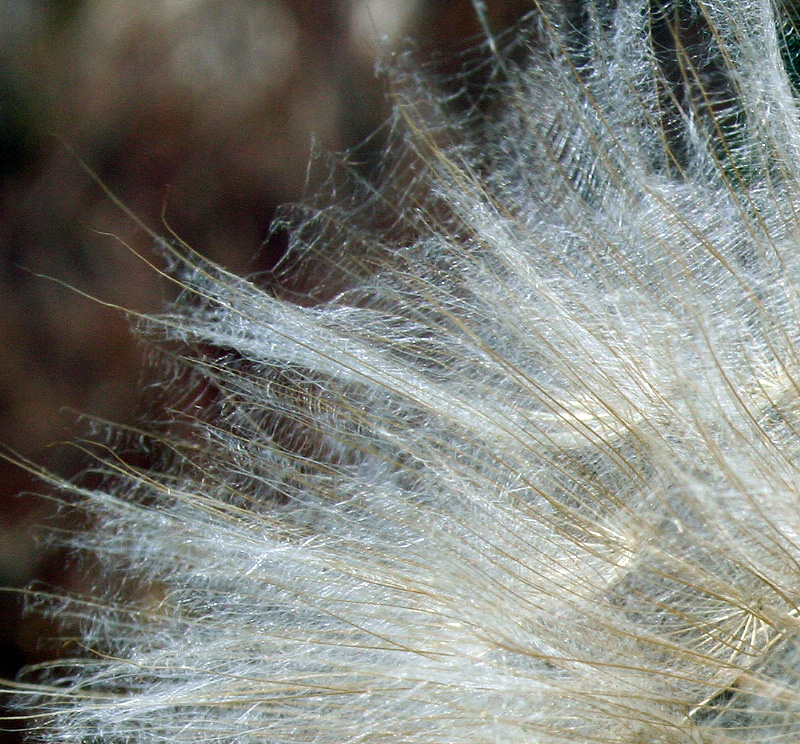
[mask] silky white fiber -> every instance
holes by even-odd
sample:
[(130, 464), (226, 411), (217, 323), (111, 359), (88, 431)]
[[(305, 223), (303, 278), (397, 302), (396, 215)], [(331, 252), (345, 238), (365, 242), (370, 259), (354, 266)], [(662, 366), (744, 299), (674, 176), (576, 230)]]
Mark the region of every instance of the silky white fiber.
[(71, 540), (106, 569), (95, 596), (63, 598), (54, 609), (82, 633), (80, 656), (22, 676), (20, 702), (36, 711), (31, 738), (58, 743), (265, 742), (277, 744), (792, 743), (800, 740), (800, 126), (794, 65), (800, 52), (795, 9), (760, 0), (589, 0), (583, 3), (537, 5), (513, 39), (498, 40), (481, 89), (443, 87), (401, 71), (383, 190), (354, 186), (323, 207), (291, 213), (291, 254), (328, 280), (328, 289), (299, 300), (258, 288), (186, 253), (175, 272), (186, 288), (180, 300), (147, 326), (183, 358), (177, 384), (202, 384), (214, 391), (214, 414), (169, 436), (162, 467), (145, 472), (108, 458), (107, 488), (84, 488), (79, 496), (96, 529)]

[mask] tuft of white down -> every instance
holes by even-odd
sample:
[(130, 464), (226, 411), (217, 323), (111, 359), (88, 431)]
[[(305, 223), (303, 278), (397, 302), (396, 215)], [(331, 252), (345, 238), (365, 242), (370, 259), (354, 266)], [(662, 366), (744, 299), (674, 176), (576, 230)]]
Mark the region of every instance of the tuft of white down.
[(61, 662), (30, 686), (42, 716), (32, 735), (54, 742), (268, 742), (276, 744), (438, 744), (596, 742), (623, 744), (796, 742), (800, 737), (800, 128), (791, 57), (800, 47), (792, 19), (762, 0), (617, 1), (533, 12), (506, 61), (498, 64), (490, 97), (459, 118), (433, 94), (398, 101), (396, 136), (413, 155), (393, 191), (320, 210), (295, 226), (292, 251), (335, 263), (347, 290), (296, 305), (191, 258), (181, 277), (187, 294), (153, 326), (189, 348), (226, 350), (186, 362), (217, 391), (217, 416), (175, 446), (172, 469), (145, 473), (123, 468), (108, 491), (85, 489), (83, 502), (99, 528), (74, 541), (110, 568), (104, 599), (63, 601), (59, 611), (80, 621), (86, 655)]

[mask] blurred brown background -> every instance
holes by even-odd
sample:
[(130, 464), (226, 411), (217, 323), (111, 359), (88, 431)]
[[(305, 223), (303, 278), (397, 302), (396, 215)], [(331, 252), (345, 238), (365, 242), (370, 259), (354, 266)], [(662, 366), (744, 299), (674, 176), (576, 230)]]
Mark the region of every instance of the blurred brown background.
[[(93, 432), (79, 413), (121, 423), (133, 420), (146, 404), (142, 399), (142, 356), (123, 313), (80, 296), (79, 291), (136, 312), (156, 311), (172, 295), (155, 271), (125, 246), (153, 259), (152, 239), (119, 210), (80, 165), (78, 157), (140, 218), (156, 232), (167, 234), (166, 222), (188, 245), (236, 272), (267, 271), (284, 250), (279, 237), (268, 239), (268, 228), (276, 206), (300, 199), (324, 174), (320, 165), (309, 166), (312, 143), (321, 151), (351, 150), (350, 160), (368, 176), (381, 156), (380, 137), (366, 139), (388, 115), (383, 79), (375, 74), (376, 62), (411, 44), (416, 59), (427, 60), (440, 75), (458, 73), (459, 53), (480, 38), (481, 30), (469, 0), (3, 0), (0, 7), (0, 444), (60, 475), (70, 477), (87, 465), (87, 458), (71, 443)], [(64, 556), (44, 549), (35, 529), (56, 510), (34, 478), (9, 462), (0, 461), (0, 587), (22, 587), (34, 581), (70, 587), (81, 580), (65, 569)], [(0, 593), (0, 676), (13, 677), (19, 666), (59, 653), (46, 640), (51, 626), (33, 614), (23, 614), (17, 594)], [(489, 0), (488, 21), (495, 32), (508, 27), (532, 7), (531, 0)], [(18, 733), (0, 734), (12, 742)]]

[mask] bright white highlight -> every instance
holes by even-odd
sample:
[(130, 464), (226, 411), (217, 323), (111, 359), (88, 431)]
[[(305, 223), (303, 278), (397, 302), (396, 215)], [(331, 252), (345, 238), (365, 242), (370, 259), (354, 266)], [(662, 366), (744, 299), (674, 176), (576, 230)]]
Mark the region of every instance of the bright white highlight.
[(153, 324), (171, 339), (232, 352), (192, 363), (220, 389), (220, 418), (179, 445), (169, 472), (116, 474), (113, 491), (84, 493), (100, 529), (79, 539), (112, 570), (110, 583), (143, 581), (151, 590), (133, 601), (114, 589), (99, 603), (66, 600), (60, 611), (79, 617), (88, 654), (53, 670), (37, 700), (47, 715), (39, 733), (52, 742), (246, 742), (360, 744), (796, 742), (800, 736), (800, 136), (792, 63), (800, 44), (791, 20), (759, 0), (620, 1), (568, 13), (555, 8), (532, 15), (525, 63), (505, 62), (493, 101), (456, 122), (435, 99), (398, 101), (397, 136), (423, 165), (398, 173), (396, 190), (320, 211), (295, 226), (293, 250), (336, 265), (341, 295), (301, 306), (277, 299), (211, 266), (196, 264), (185, 270), (186, 297)]

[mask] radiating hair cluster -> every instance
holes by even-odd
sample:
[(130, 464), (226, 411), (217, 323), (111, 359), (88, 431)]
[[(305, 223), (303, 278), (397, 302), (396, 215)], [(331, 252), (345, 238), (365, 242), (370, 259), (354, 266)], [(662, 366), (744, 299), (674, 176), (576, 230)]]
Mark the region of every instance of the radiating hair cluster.
[(214, 394), (214, 416), (181, 430), (163, 467), (147, 471), (109, 461), (108, 488), (79, 490), (96, 529), (72, 540), (108, 570), (100, 596), (65, 598), (57, 609), (80, 625), (85, 653), (30, 676), (29, 696), (41, 714), (31, 735), (51, 742), (272, 742), (276, 744), (680, 743), (795, 742), (800, 736), (800, 133), (794, 64), (800, 51), (792, 10), (764, 0), (589, 0), (536, 8), (486, 78), (485, 93), (440, 96), (414, 81), (400, 86), (384, 189), (292, 214), (291, 251), (320, 275), (336, 271), (328, 291), (296, 302), (186, 255), (178, 273), (186, 292), (148, 327), (186, 351), (182, 364)]

